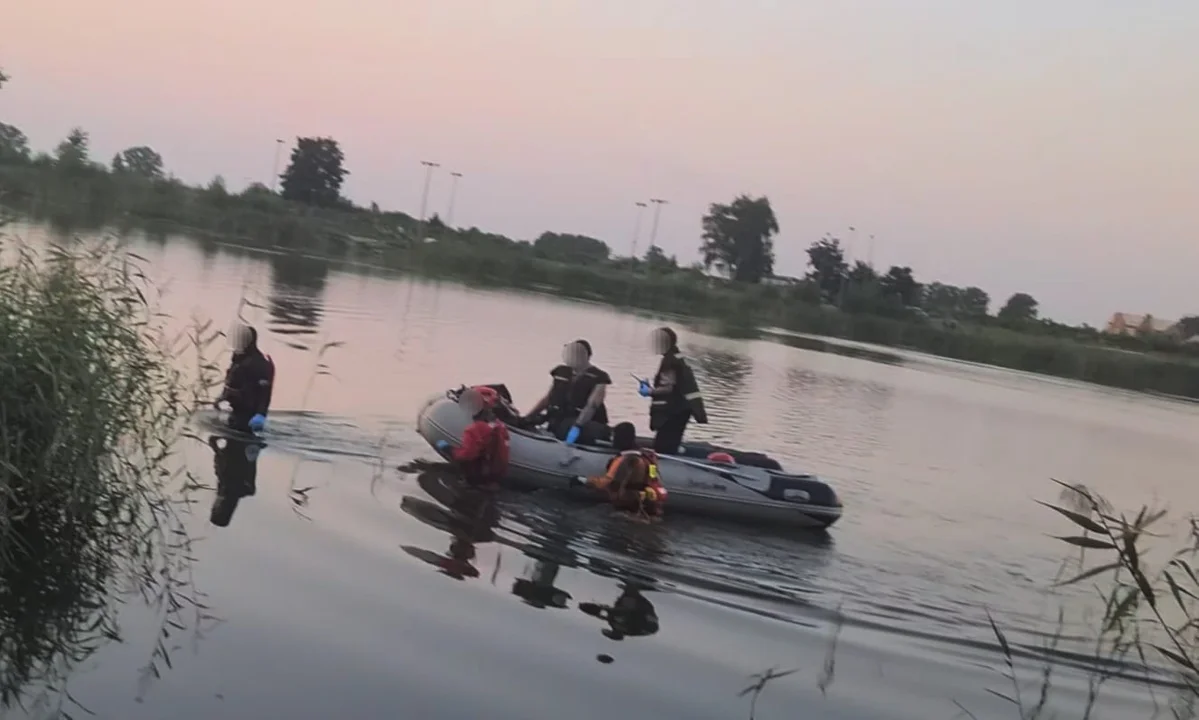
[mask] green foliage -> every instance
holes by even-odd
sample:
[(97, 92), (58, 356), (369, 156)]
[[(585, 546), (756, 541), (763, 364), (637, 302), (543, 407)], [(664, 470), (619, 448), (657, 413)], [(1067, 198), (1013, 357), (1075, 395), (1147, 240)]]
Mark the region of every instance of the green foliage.
[[(1063, 585), (1106, 579), (1107, 587), (1103, 591), (1104, 613), (1099, 624), (1101, 644), (1108, 660), (1134, 655), (1146, 668), (1161, 661), (1168, 665), (1192, 703), (1199, 695), (1199, 579), (1194, 568), (1199, 550), (1199, 517), (1187, 517), (1187, 541), (1154, 566), (1148, 562), (1144, 540), (1155, 536), (1151, 531), (1166, 515), (1166, 510), (1143, 506), (1133, 517), (1116, 512), (1104, 498), (1082, 485), (1059, 484), (1063, 489), (1059, 505), (1041, 503), (1066, 518), (1074, 527), (1075, 534), (1060, 536), (1060, 540), (1079, 551), (1074, 575), (1057, 583)], [(1099, 560), (1088, 560), (1088, 550), (1099, 553)], [(1147, 668), (1145, 681), (1153, 680)]]
[(602, 262), (608, 259), (611, 251), (607, 244), (600, 240), (588, 236), (549, 232), (544, 232), (533, 244), (533, 249), (537, 256), (545, 259), (565, 262), (585, 264), (591, 262)]
[(987, 316), (990, 300), (989, 295), (984, 291), (974, 286), (962, 288), (937, 282), (933, 282), (924, 287), (921, 307), (931, 315), (938, 317), (962, 320), (979, 321)]
[(1025, 293), (1019, 292), (1012, 295), (997, 314), (997, 319), (1008, 324), (1028, 323), (1037, 319), (1038, 311), (1038, 303), (1032, 296)]
[(643, 260), (650, 272), (665, 273), (676, 271), (678, 267), (677, 259), (674, 255), (667, 257), (661, 247), (652, 244), (647, 250)]
[(87, 133), (79, 127), (74, 127), (67, 136), (55, 149), (55, 161), (60, 168), (67, 170), (82, 170), (90, 163), (89, 151), (90, 139)]
[(1185, 316), (1178, 321), (1175, 326), (1175, 332), (1179, 340), (1186, 340), (1192, 338), (1199, 334), (1199, 316)]
[(705, 269), (718, 265), (725, 269), (734, 281), (756, 283), (773, 274), (773, 236), (779, 232), (779, 226), (767, 197), (752, 198), (742, 194), (728, 204), (713, 203), (702, 221), (703, 239), (700, 249)]
[[(163, 336), (150, 287), (133, 259), (114, 245), (56, 247), (41, 255), (15, 243), (7, 243), (0, 273), (0, 381), (5, 389), (0, 437), (0, 709), (7, 709), (33, 689), (51, 693), (67, 672), (105, 642), (118, 637), (116, 585), (132, 584), (144, 597), (163, 604), (167, 624), (181, 629), (188, 550), (180, 509), (188, 500), (179, 490), (191, 481), (177, 475), (171, 449), (184, 421), (217, 375), (205, 364), (189, 375), (176, 365), (175, 358), (189, 343), (204, 344), (204, 330), (180, 339)], [(170, 630), (164, 625), (158, 647), (165, 653)]]
[(1, 67), (0, 70), (0, 88), (2, 88), (10, 79), (8, 75), (7, 76)]
[(344, 166), (344, 156), (337, 141), (331, 138), (315, 137), (300, 137), (292, 152), (289, 164), (281, 177), (283, 198), (309, 205), (324, 207), (334, 207), (341, 201), (340, 189), (345, 177), (349, 172)]
[(126, 172), (147, 179), (159, 179), (163, 177), (164, 171), (164, 163), (162, 157), (150, 147), (144, 146), (135, 146), (127, 149), (118, 154), (113, 160), (112, 167), (114, 172)]
[(9, 163), (23, 164), (30, 162), (30, 150), (27, 137), (20, 129), (11, 125), (0, 123), (0, 164)]
[[(828, 235), (810, 246), (807, 251), (811, 269), (807, 276), (820, 290), (823, 300), (830, 303), (837, 302), (844, 291), (849, 271), (839, 239)], [(868, 279), (859, 275), (864, 280)]]

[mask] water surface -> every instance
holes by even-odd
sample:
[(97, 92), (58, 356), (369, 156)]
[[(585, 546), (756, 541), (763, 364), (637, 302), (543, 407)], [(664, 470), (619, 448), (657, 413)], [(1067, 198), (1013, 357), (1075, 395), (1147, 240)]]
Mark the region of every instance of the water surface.
[[(175, 318), (204, 317), (228, 327), (241, 307), (279, 368), (268, 445), (257, 458), (253, 492), (240, 499), (226, 528), (208, 523), (211, 492), (195, 511), (197, 584), (220, 623), (196, 640), (190, 627), (160, 679), (138, 682), (161, 624), (131, 603), (126, 622), (127, 642), (105, 647), (70, 681), (72, 694), (102, 717), (461, 718), (748, 717), (750, 675), (772, 668), (799, 671), (769, 684), (757, 702), (757, 718), (953, 718), (963, 705), (980, 718), (1018, 717), (990, 688), (1009, 692), (986, 617), (988, 609), (1015, 641), (1035, 646), (1062, 604), (1080, 613), (1088, 588), (1055, 598), (1044, 592), (1063, 558), (1061, 518), (1033, 502), (1058, 496), (1050, 478), (1086, 482), (1122, 507), (1160, 498), (1181, 509), (1199, 501), (1188, 477), (1198, 462), (1199, 409), (1192, 405), (905, 353), (892, 363), (805, 350), (777, 342), (722, 339), (680, 329), (708, 401), (712, 424), (692, 427), (691, 436), (769, 452), (790, 468), (816, 472), (837, 487), (846, 515), (827, 535), (770, 532), (673, 516), (661, 527), (640, 527), (544, 493), (503, 495), (489, 520), (467, 527), (449, 517), (437, 472), (401, 473), (397, 467), (434, 454), (414, 432), (414, 415), (426, 397), (462, 383), (506, 382), (522, 408), (544, 393), (564, 342), (585, 337), (616, 384), (609, 393), (609, 414), (647, 427), (646, 407), (628, 373), (649, 374), (656, 364), (647, 342), (655, 321), (603, 307), (429, 282), (387, 273), (174, 238), (139, 242)], [(622, 599), (658, 621), (651, 634), (613, 638), (613, 626), (593, 613)], [(1150, 717), (1151, 699), (1141, 688), (1111, 686), (1097, 717)], [(1053, 702), (1076, 715), (1086, 692), (1085, 677), (1064, 669)], [(187, 440), (182, 449), (195, 473), (216, 486), (209, 444)]]

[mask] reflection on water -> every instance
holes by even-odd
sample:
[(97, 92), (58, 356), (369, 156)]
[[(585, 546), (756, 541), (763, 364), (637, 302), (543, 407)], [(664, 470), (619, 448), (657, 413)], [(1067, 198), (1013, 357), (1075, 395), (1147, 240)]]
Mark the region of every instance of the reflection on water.
[(240, 500), (254, 495), (256, 491), (257, 461), (263, 445), (260, 441), (234, 438), (227, 436), (209, 435), (208, 443), (213, 452), (213, 464), (217, 487), (210, 515), (210, 522), (219, 528), (228, 526)]
[[(271, 331), (284, 335), (315, 335), (318, 331), (323, 314), (323, 301), (328, 275), (328, 263), (302, 256), (280, 253), (270, 255), (270, 289), (268, 297), (268, 312), (271, 319)], [(299, 349), (307, 349), (301, 344), (297, 343)]]
[[(845, 608), (848, 632), (859, 634), (837, 676), (862, 680), (850, 698), (771, 686), (763, 696), (760, 717), (790, 717), (795, 708), (826, 702), (834, 718), (952, 717), (959, 698), (979, 717), (1012, 717), (1005, 707), (988, 713), (986, 687), (998, 685), (993, 637), (982, 608), (990, 608), (1014, 645), (1029, 648), (1046, 615), (1045, 582), (1058, 568), (1060, 518), (1037, 513), (1031, 499), (1053, 497), (1047, 478), (1084, 479), (1125, 507), (1154, 493), (1183, 508), (1199, 501), (1187, 478), (1199, 461), (1199, 410), (1134, 400), (1072, 385), (969, 367), (946, 373), (934, 364), (873, 362), (767, 342), (684, 335), (683, 344), (700, 378), (713, 422), (687, 430), (696, 439), (711, 431), (777, 457), (787, 468), (825, 475), (845, 501), (846, 515), (830, 535), (785, 534), (678, 516), (656, 526), (642, 526), (548, 493), (506, 494), (473, 504), (435, 472), (396, 476), (392, 467), (434, 454), (411, 429), (416, 410), (427, 397), (463, 383), (503, 381), (524, 406), (542, 394), (563, 342), (584, 335), (615, 382), (607, 397), (610, 415), (645, 426), (646, 406), (627, 374), (646, 375), (656, 363), (643, 339), (662, 319), (622, 316), (598, 307), (340, 272), (216, 252), (209, 275), (199, 272), (205, 251), (168, 241), (177, 318), (198, 309), (221, 321), (234, 316), (244, 275), (271, 315), (265, 343), (281, 369), (266, 447), (255, 462), (226, 443), (223, 461), (199, 443), (194, 468), (217, 470), (217, 497), (209, 521), (228, 528), (208, 535), (200, 550), (217, 559), (202, 570), (223, 589), (221, 611), (240, 626), (190, 660), (187, 685), (145, 712), (110, 712), (110, 717), (162, 717), (168, 703), (181, 699), (181, 716), (386, 717), (399, 687), (426, 717), (535, 717), (524, 694), (503, 692), (541, 678), (563, 695), (544, 700), (558, 714), (589, 718), (612, 711), (572, 660), (612, 647), (667, 678), (649, 689), (612, 677), (613, 690), (643, 697), (656, 717), (743, 718), (744, 707), (721, 704), (727, 688), (768, 667), (818, 666), (833, 608)], [(18, 615), (57, 612), (53, 588), (24, 590), (4, 580), (5, 643)], [(313, 332), (345, 344), (325, 358), (332, 376), (309, 383), (317, 360)], [(442, 679), (441, 668), (472, 663), (471, 690)], [(97, 681), (90, 692), (125, 710), (121, 690)], [(1109, 717), (1143, 717), (1120, 711), (1135, 703), (1128, 692)], [(231, 698), (206, 705), (195, 698), (210, 691)], [(351, 695), (367, 706), (323, 705)], [(614, 645), (596, 630), (639, 640)], [(36, 592), (50, 598), (48, 608), (29, 604)]]

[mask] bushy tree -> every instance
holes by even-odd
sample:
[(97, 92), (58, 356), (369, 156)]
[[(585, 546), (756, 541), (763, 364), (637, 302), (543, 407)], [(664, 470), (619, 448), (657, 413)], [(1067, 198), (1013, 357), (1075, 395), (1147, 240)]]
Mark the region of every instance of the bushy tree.
[(828, 235), (810, 246), (807, 251), (810, 269), (806, 277), (819, 287), (823, 298), (827, 303), (836, 300), (842, 292), (847, 279), (848, 269), (839, 239)]
[(58, 166), (67, 169), (79, 169), (88, 165), (90, 140), (88, 133), (81, 128), (75, 126), (64, 140), (57, 145), (55, 152), (55, 161)]
[(571, 263), (584, 264), (606, 261), (610, 255), (610, 248), (602, 241), (588, 236), (562, 233), (544, 232), (533, 244), (533, 250), (538, 256), (548, 259)]
[(755, 283), (773, 274), (773, 236), (779, 232), (779, 226), (767, 196), (753, 198), (742, 194), (728, 204), (713, 203), (703, 221), (703, 241), (700, 248), (705, 270), (717, 264), (727, 269), (733, 281)]
[(997, 314), (998, 319), (1009, 324), (1017, 324), (1036, 320), (1038, 315), (1038, 303), (1030, 294), (1019, 292), (1011, 296)]
[(655, 245), (650, 245), (645, 254), (644, 261), (650, 270), (656, 272), (668, 272), (678, 269), (678, 264), (675, 256), (667, 256), (659, 246)]
[(20, 129), (12, 125), (0, 123), (0, 163), (21, 164), (30, 162), (30, 150), (27, 137)]
[(906, 266), (892, 266), (886, 275), (880, 278), (879, 282), (883, 297), (904, 307), (919, 307), (921, 296), (921, 286), (914, 278), (911, 268)]
[(331, 138), (317, 137), (301, 137), (292, 151), (289, 164), (282, 175), (282, 198), (311, 205), (326, 207), (336, 207), (340, 198), (340, 189), (345, 177), (349, 172), (344, 166), (344, 156), (337, 141)]
[(112, 164), (114, 172), (121, 172), (149, 179), (159, 179), (163, 177), (164, 164), (161, 155), (151, 148), (146, 146), (136, 146), (124, 150), (115, 157)]

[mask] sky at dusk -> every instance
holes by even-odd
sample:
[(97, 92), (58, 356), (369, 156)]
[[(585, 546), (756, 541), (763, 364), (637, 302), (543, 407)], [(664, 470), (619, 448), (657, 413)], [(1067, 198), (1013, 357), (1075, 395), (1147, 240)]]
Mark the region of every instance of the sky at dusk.
[[(37, 0), (4, 8), (0, 64), (13, 78), (0, 94), (0, 120), (24, 129), (36, 149), (49, 150), (76, 124), (91, 132), (94, 158), (104, 161), (129, 145), (148, 144), (163, 154), (169, 169), (187, 182), (204, 183), (221, 173), (232, 188), (270, 180), (276, 138), (326, 134), (340, 140), (351, 172), (342, 191), (355, 202), (417, 213), (423, 180), (422, 158), (442, 163), (430, 194), (430, 211), (445, 212), (450, 170), (462, 173), (454, 222), (529, 240), (545, 229), (599, 236), (621, 254), (630, 250), (637, 200), (665, 197), (657, 243), (683, 261), (697, 260), (701, 218), (708, 205), (744, 193), (769, 195), (783, 230), (775, 241), (779, 274), (803, 274), (807, 245), (829, 232), (851, 243), (852, 258), (911, 266), (919, 279), (981, 286), (999, 303), (1014, 291), (1030, 291), (1057, 320), (1100, 324), (1116, 310), (1172, 317), (1199, 312), (1199, 1), (1190, 0), (1012, 0), (988, 3), (941, 0), (355, 0), (208, 0), (204, 2)], [(642, 225), (641, 249), (647, 245), (649, 216)]]

